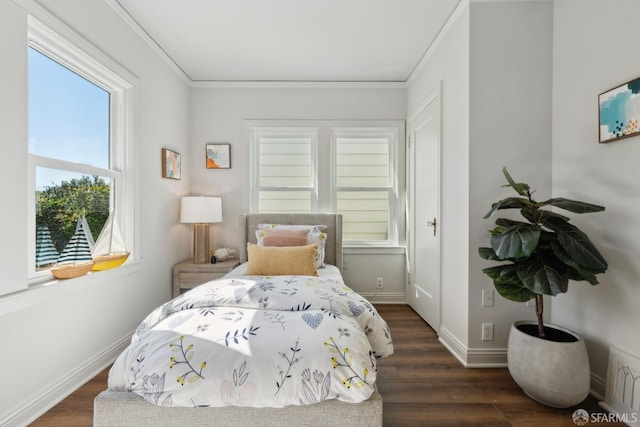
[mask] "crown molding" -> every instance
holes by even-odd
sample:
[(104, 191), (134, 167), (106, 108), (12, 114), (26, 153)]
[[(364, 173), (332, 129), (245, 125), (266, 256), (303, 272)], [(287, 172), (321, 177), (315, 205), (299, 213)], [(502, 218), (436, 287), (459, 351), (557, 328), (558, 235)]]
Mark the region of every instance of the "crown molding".
[(364, 89), (401, 89), (406, 88), (406, 82), (378, 82), (356, 81), (191, 81), (190, 86), (196, 88), (341, 88)]
[(512, 3), (531, 2), (553, 2), (553, 0), (470, 0), (471, 3)]
[(406, 87), (410, 86), (420, 72), (429, 60), (454, 24), (462, 13), (470, 4), (470, 0), (461, 0), (450, 15), (438, 34), (414, 69), (405, 83)]
[(192, 81), (190, 78), (156, 42), (122, 6), (117, 0), (105, 0), (105, 2), (113, 8), (116, 12), (134, 31), (143, 41), (147, 43), (156, 54), (187, 84), (191, 85)]

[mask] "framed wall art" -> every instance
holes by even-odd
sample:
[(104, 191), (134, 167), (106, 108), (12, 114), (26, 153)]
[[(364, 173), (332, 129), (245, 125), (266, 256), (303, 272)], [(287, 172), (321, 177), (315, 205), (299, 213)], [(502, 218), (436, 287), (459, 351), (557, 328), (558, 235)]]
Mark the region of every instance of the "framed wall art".
[(165, 178), (174, 179), (178, 180), (181, 179), (181, 154), (170, 149), (162, 148), (162, 177)]
[(230, 144), (206, 144), (206, 169), (231, 169), (231, 148)]
[(599, 143), (606, 143), (634, 136), (640, 134), (639, 119), (640, 121), (640, 78), (631, 81), (602, 93), (598, 96), (599, 108)]

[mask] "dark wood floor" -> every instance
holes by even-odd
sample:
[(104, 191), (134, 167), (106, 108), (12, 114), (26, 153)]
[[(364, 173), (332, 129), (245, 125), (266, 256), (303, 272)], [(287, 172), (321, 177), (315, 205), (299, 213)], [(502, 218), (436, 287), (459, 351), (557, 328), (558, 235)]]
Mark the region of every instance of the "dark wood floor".
[[(384, 427), (437, 426), (473, 426), (576, 427), (571, 415), (579, 407), (591, 413), (603, 413), (592, 396), (575, 408), (555, 409), (541, 405), (527, 397), (512, 380), (506, 369), (466, 369), (439, 343), (433, 330), (406, 305), (380, 305), (377, 309), (390, 326), (395, 347), (395, 355), (379, 361), (378, 387), (384, 401)], [(107, 374), (105, 370), (33, 423), (32, 426), (92, 426), (93, 398), (106, 387)], [(597, 426), (624, 425), (611, 423), (596, 423)]]

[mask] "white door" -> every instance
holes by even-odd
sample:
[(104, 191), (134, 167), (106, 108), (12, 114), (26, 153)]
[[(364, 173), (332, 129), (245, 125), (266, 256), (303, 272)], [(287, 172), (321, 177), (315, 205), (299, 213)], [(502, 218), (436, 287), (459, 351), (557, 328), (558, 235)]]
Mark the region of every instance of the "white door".
[(436, 91), (423, 105), (408, 121), (409, 146), (408, 151), (408, 163), (409, 229), (408, 236), (409, 248), (407, 298), (409, 305), (438, 333), (440, 324), (440, 258), (439, 254), (440, 230), (439, 202), (440, 198), (440, 169), (441, 111), (440, 92)]

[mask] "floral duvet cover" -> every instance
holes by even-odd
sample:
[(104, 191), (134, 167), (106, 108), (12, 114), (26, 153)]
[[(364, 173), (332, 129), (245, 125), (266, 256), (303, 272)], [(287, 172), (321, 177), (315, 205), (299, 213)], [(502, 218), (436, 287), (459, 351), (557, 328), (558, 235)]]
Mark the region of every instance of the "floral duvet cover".
[(316, 403), (330, 398), (355, 403), (368, 399), (373, 391), (377, 370), (377, 358), (389, 356), (394, 352), (388, 326), (368, 301), (335, 278), (304, 276), (240, 277), (221, 279), (206, 283), (158, 307), (139, 325), (128, 348), (119, 356), (109, 373), (109, 389), (135, 392), (150, 402), (162, 406), (223, 406), (278, 407)]

